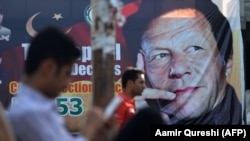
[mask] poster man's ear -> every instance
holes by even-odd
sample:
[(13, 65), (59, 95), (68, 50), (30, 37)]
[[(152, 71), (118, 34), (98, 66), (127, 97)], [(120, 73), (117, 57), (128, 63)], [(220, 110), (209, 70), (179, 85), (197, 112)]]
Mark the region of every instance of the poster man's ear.
[(226, 74), (225, 74), (227, 78), (229, 75), (230, 75), (232, 67), (233, 62), (232, 57), (233, 56), (230, 56), (227, 61), (226, 66)]
[(138, 69), (144, 70), (144, 63), (143, 54), (142, 53), (138, 53), (137, 55), (137, 59), (136, 66)]

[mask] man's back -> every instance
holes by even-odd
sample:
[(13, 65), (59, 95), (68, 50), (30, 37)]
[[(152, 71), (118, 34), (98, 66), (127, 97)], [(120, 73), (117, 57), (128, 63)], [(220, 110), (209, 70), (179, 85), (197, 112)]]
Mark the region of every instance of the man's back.
[(118, 108), (116, 112), (116, 116), (115, 114), (116, 120), (122, 127), (126, 125), (126, 124), (135, 114), (135, 106), (133, 98), (128, 97), (127, 95), (123, 93), (120, 93), (117, 95), (123, 99), (123, 101), (119, 107)]

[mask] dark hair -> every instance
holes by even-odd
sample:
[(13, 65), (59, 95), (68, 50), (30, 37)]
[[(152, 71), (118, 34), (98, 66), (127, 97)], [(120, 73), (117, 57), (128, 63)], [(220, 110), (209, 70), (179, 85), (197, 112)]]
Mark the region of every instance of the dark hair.
[(122, 88), (126, 88), (128, 80), (130, 80), (135, 81), (138, 77), (138, 75), (143, 74), (144, 74), (144, 71), (136, 68), (131, 67), (127, 67), (127, 68), (124, 72), (122, 76)]
[(58, 69), (63, 66), (66, 65), (73, 63), (81, 54), (79, 49), (76, 46), (72, 38), (64, 33), (62, 30), (57, 27), (52, 26), (48, 26), (39, 32), (32, 40), (28, 50), (27, 57), (24, 68), (25, 74), (30, 75), (34, 73), (38, 68), (41, 63), (45, 60), (49, 58), (53, 59), (57, 64)]
[(224, 16), (219, 10), (217, 6), (210, 0), (156, 0), (158, 1), (152, 0), (143, 0), (137, 13), (129, 17), (126, 22), (124, 26), (123, 31), (126, 41), (128, 47), (136, 60), (136, 56), (141, 46), (141, 37), (148, 25), (152, 20), (166, 12), (174, 10), (174, 9), (193, 8), (202, 13), (211, 25), (212, 32), (217, 42), (217, 46), (220, 52), (223, 63), (226, 63), (228, 58), (232, 55), (233, 51), (232, 44), (232, 33), (229, 22), (227, 20)]

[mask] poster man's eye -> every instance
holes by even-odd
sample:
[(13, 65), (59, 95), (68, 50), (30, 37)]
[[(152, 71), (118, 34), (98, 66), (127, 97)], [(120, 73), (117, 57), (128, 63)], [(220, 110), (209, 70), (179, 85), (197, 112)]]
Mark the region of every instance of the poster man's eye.
[(193, 53), (200, 50), (203, 50), (203, 48), (199, 46), (192, 46), (188, 47), (188, 49), (186, 51), (186, 52), (191, 53)]
[(150, 62), (155, 60), (160, 61), (160, 60), (164, 61), (162, 60), (168, 61), (170, 57), (170, 53), (169, 53), (163, 52), (165, 53), (159, 53), (154, 55), (150, 57)]

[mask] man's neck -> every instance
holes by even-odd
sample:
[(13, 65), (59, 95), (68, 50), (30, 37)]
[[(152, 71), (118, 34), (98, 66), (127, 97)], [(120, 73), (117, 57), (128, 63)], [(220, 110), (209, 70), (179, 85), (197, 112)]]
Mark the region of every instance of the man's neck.
[(134, 97), (132, 93), (130, 93), (132, 92), (126, 89), (123, 89), (123, 93), (129, 97), (132, 98)]

